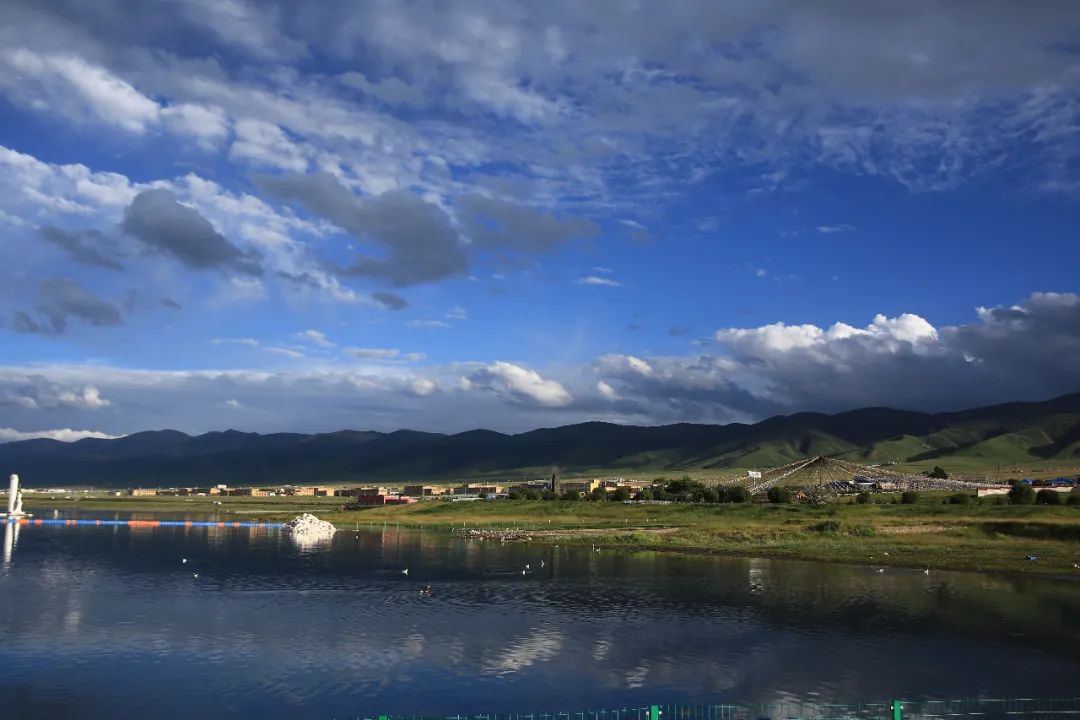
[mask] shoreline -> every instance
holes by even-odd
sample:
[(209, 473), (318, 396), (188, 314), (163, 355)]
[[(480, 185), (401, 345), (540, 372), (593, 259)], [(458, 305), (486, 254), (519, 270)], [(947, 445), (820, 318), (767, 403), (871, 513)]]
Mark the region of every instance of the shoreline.
[(729, 504), (623, 505), (618, 503), (511, 501), (472, 503), (424, 502), (407, 506), (352, 509), (336, 498), (272, 499), (234, 498), (215, 506), (209, 499), (128, 498), (110, 496), (76, 500), (36, 498), (27, 509), (35, 513), (74, 510), (88, 514), (116, 512), (178, 517), (184, 514), (265, 521), (285, 521), (307, 511), (347, 531), (366, 525), (443, 531), (463, 539), (465, 533), (513, 542), (589, 545), (615, 549), (821, 561), (883, 567), (998, 573), (1080, 581), (1080, 508), (1074, 506), (946, 505), (930, 502), (917, 505), (881, 504), (861, 505), (835, 504), (826, 506)]

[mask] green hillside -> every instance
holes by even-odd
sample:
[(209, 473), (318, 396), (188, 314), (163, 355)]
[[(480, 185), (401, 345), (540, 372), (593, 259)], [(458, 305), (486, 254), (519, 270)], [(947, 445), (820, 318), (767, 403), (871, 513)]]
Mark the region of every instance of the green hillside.
[(175, 431), (142, 432), (114, 440), (89, 439), (71, 443), (41, 440), (0, 444), (0, 471), (20, 473), (28, 485), (158, 486), (228, 484), (285, 484), (395, 482), (414, 480), (447, 481), (471, 477), (543, 477), (557, 466), (564, 474), (604, 472), (687, 473), (731, 477), (737, 469), (779, 466), (807, 456), (830, 456), (865, 464), (892, 463), (917, 471), (939, 464), (955, 472), (1013, 471), (1024, 466), (1052, 472), (1080, 465), (1080, 393), (1037, 403), (1014, 403), (954, 413), (930, 414), (871, 408), (836, 414), (808, 413), (774, 417), (755, 424), (709, 425), (692, 424), (640, 427), (593, 422), (510, 435), (478, 429), (453, 435), (402, 430), (390, 433), (345, 431), (312, 435), (289, 433), (263, 435), (230, 431), (191, 436)]

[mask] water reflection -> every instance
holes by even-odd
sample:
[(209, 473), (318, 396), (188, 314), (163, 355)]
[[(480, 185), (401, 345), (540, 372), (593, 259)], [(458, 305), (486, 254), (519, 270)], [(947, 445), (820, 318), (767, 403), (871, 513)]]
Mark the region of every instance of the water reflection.
[(11, 563), (14, 551), (17, 544), (20, 531), (20, 524), (5, 521), (4, 526), (3, 564), (6, 566)]
[(655, 702), (769, 701), (793, 698), (844, 701), (905, 697), (1072, 693), (1080, 663), (1079, 588), (1074, 584), (953, 573), (887, 572), (839, 565), (573, 549), (450, 540), (444, 536), (380, 528), (339, 534), (318, 547), (298, 547), (281, 531), (189, 528), (33, 528), (25, 528), (15, 560), (0, 580), (0, 707), (18, 707), (15, 717), (49, 717), (108, 708), (112, 717), (223, 715), (294, 717), (344, 716), (377, 711), (449, 713), (614, 707)]

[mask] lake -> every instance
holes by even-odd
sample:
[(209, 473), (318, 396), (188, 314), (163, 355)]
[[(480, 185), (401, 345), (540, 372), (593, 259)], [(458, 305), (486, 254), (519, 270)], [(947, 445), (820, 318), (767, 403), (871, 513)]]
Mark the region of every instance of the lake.
[(281, 530), (123, 527), (21, 527), (17, 539), (9, 529), (0, 586), (0, 716), (22, 718), (85, 717), (208, 717), (321, 718), (392, 712), (441, 714), (614, 708), (655, 703), (769, 702), (786, 700), (883, 702), (894, 698), (1075, 695), (1080, 683), (1080, 583), (974, 574), (901, 570), (802, 562), (507, 544), (380, 527), (338, 533), (330, 544), (299, 547)]

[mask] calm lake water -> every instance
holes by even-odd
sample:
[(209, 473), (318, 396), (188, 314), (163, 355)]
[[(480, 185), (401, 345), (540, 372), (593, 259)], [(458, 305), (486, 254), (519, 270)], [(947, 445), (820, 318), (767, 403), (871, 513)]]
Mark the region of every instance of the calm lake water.
[(814, 563), (544, 547), (451, 539), (444, 535), (386, 528), (339, 533), (330, 544), (299, 548), (280, 530), (23, 527), (0, 571), (0, 716), (19, 718), (88, 717), (191, 717), (340, 718), (378, 712), (439, 714), (612, 708), (653, 703), (803, 700), (852, 702), (927, 697), (1074, 695), (1080, 687), (1080, 584), (970, 574), (892, 570)]

